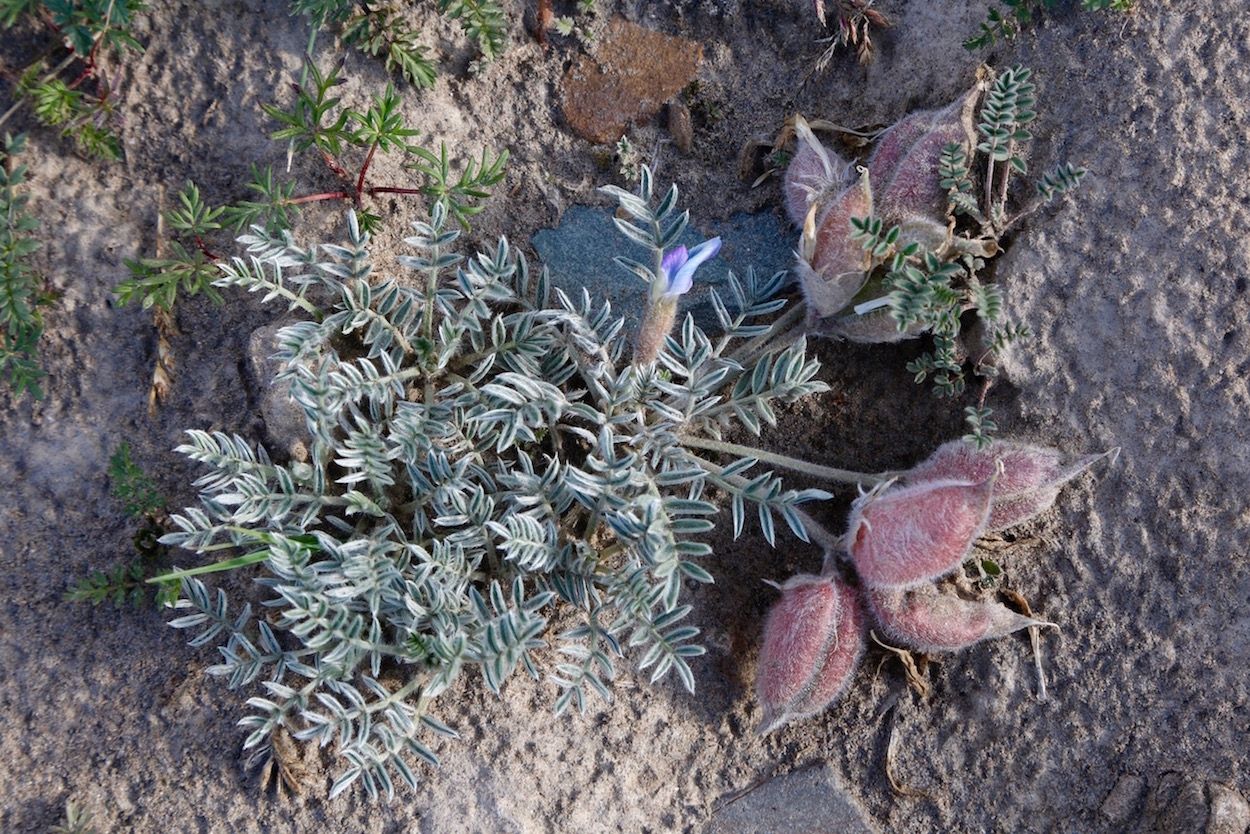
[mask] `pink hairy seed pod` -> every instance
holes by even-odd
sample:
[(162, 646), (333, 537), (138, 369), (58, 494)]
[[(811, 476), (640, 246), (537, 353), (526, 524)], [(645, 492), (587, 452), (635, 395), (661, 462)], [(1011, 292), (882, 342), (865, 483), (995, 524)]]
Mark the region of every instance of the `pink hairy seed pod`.
[(886, 186), (878, 188), (878, 212), (886, 222), (903, 226), (906, 233), (906, 226), (933, 225), (946, 226), (939, 220), (947, 216), (947, 192), (939, 186), (938, 164), (942, 150), (948, 143), (963, 143), (964, 135), (961, 125), (939, 124), (915, 142)]
[(995, 601), (966, 600), (949, 591), (929, 585), (910, 591), (869, 590), (865, 592), (867, 604), (875, 620), (888, 637), (914, 649), (925, 652), (952, 651), (963, 649), (985, 640), (998, 638), (1031, 626), (1058, 628), (1055, 624), (1034, 619), (1014, 611)]
[(884, 131), (879, 137), (868, 161), (870, 177), (876, 187), (881, 188), (888, 186), (912, 146), (930, 129), (937, 111), (922, 111), (907, 116)]
[(1053, 505), (1063, 485), (1085, 471), (1101, 458), (1118, 455), (1118, 448), (1099, 454), (1070, 457), (1055, 449), (1005, 440), (995, 440), (990, 446), (979, 450), (971, 444), (961, 441), (951, 441), (940, 447), (928, 459), (912, 469), (905, 476), (909, 484), (948, 480), (981, 481), (1002, 467), (1002, 473), (995, 482), (990, 513), (984, 532), (1001, 531), (1039, 515)]
[(763, 718), (757, 734), (768, 733), (792, 721), (815, 715), (827, 707), (845, 688), (857, 666), (865, 645), (863, 616), (855, 590), (835, 579), (810, 575), (797, 575), (782, 585), (782, 598), (770, 612), (765, 626), (757, 679), (757, 693), (763, 708)]
[(940, 187), (939, 164), (943, 147), (949, 143), (959, 144), (967, 154), (975, 140), (973, 116), (980, 89), (978, 85), (944, 109), (911, 114), (886, 131), (881, 137), (869, 161), (869, 171), (877, 201), (877, 214), (889, 225), (911, 226), (920, 237), (912, 237), (935, 251), (945, 238), (936, 237), (939, 228), (944, 228), (948, 209), (946, 191)]
[(979, 483), (956, 480), (942, 480), (901, 487), (888, 483), (859, 498), (852, 507), (846, 538), (848, 549), (861, 580), (867, 587), (886, 590), (906, 590), (941, 577), (958, 567), (965, 559), (974, 540), (982, 533), (989, 514), (995, 480), (992, 476)]
[(804, 225), (798, 270), (800, 281), (811, 315), (817, 318), (831, 316), (847, 306), (867, 281), (868, 257), (860, 242), (852, 237), (854, 230), (850, 220), (872, 215), (872, 193), (866, 169), (862, 169), (859, 179), (840, 194), (820, 213), (821, 207), (813, 204), (808, 210)]
[(794, 125), (798, 146), (795, 154), (787, 166), (783, 186), (787, 212), (792, 221), (799, 226), (803, 225), (811, 205), (823, 205), (836, 195), (845, 189), (849, 175), (852, 169), (851, 165), (817, 139), (805, 119), (800, 115), (796, 115)]

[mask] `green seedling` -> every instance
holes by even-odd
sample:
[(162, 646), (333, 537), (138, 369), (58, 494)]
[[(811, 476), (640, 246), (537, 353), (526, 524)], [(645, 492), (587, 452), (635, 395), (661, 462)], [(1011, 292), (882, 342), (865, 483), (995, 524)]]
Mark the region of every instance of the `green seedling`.
[[(81, 0), (67, 3), (60, 0), (0, 0), (0, 28), (7, 30), (28, 16), (46, 25), (49, 45), (45, 52), (22, 71), (16, 89), (16, 103), (0, 117), (0, 126), (20, 107), (28, 104), (36, 118), (46, 126), (58, 129), (63, 136), (73, 139), (80, 151), (88, 155), (113, 160), (122, 158), (122, 145), (116, 131), (118, 119), (104, 66), (125, 60), (129, 53), (144, 51), (131, 30), (136, 13), (148, 7), (139, 0)], [(118, 67), (111, 72), (117, 78)]]
[[(1059, 5), (1059, 0), (999, 0), (999, 6), (989, 8), (986, 21), (980, 24), (980, 34), (964, 41), (964, 47), (970, 51), (986, 48), (1001, 40), (1014, 38), (1021, 30), (1032, 23), (1038, 11), (1052, 9)], [(1124, 13), (1131, 12), (1137, 0), (1082, 0), (1082, 8), (1086, 11), (1109, 10)]]
[[(119, 609), (128, 602), (136, 608), (142, 604), (149, 591), (149, 580), (155, 575), (167, 549), (158, 541), (166, 532), (165, 500), (159, 493), (154, 483), (132, 459), (130, 445), (123, 441), (111, 457), (108, 473), (112, 484), (109, 493), (120, 501), (127, 516), (142, 521), (144, 526), (136, 533), (133, 542), (137, 555), (129, 561), (107, 570), (95, 570), (64, 596), (68, 602), (88, 602), (95, 606), (107, 600)], [(158, 587), (155, 597), (157, 605), (172, 604), (178, 594), (177, 583), (164, 583)]]
[[(410, 83), (422, 87), (432, 87), (437, 77), (437, 67), (428, 49), (419, 43), (421, 28), (413, 23), (412, 15), (397, 3), (348, 0), (291, 0), (292, 13), (308, 16), (313, 21), (314, 33), (325, 26), (337, 29), (344, 42), (371, 56), (382, 58), (388, 72), (397, 73)], [(437, 8), (440, 13), (459, 23), (466, 36), (475, 43), (483, 59), (489, 61), (501, 55), (507, 40), (507, 26), (502, 6), (492, 0), (438, 0)]]
[(6, 133), (0, 157), (0, 374), (8, 380), (16, 398), (29, 391), (35, 399), (42, 399), (43, 392), (39, 382), (47, 374), (36, 361), (37, 343), (44, 327), (40, 309), (52, 300), (30, 262), (30, 256), (42, 246), (33, 236), (40, 223), (27, 211), (28, 195), (17, 190), (25, 181), (27, 166), (13, 164), (12, 159), (25, 149), (26, 135), (11, 136)]

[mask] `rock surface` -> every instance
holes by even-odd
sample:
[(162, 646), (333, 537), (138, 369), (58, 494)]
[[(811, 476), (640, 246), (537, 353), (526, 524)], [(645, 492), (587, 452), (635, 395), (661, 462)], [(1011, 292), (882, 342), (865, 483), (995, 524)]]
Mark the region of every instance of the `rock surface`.
[(874, 834), (875, 830), (852, 795), (845, 791), (834, 772), (826, 763), (820, 763), (769, 780), (727, 799), (713, 814), (712, 820), (703, 830), (702, 834), (827, 834), (832, 831), (841, 834)]
[(632, 122), (651, 118), (693, 79), (703, 57), (702, 45), (691, 41), (662, 34), (622, 19), (613, 19), (593, 55), (584, 55), (575, 60), (562, 80), (565, 116), (577, 134), (593, 142), (606, 143), (618, 141)]

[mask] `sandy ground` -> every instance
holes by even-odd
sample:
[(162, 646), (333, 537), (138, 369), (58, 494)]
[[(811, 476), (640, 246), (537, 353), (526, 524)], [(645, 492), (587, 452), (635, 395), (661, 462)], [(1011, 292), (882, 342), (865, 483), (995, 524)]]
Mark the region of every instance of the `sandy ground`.
[[(241, 763), (243, 697), (203, 673), (214, 652), (188, 648), (162, 612), (67, 604), (61, 597), (83, 574), (127, 559), (134, 527), (108, 493), (107, 456), (125, 439), (177, 508), (192, 503), (195, 468), (172, 451), (185, 428), (220, 429), (262, 439), (258, 392), (244, 370), (248, 334), (275, 315), (234, 294), (223, 309), (197, 298), (179, 305), (178, 382), (155, 420), (145, 412), (155, 342), (149, 315), (110, 301), (128, 258), (153, 251), (158, 211), (190, 177), (217, 203), (241, 198), (249, 161), (280, 166), (286, 156), (258, 105), (285, 94), (308, 33), (282, 2), (155, 3), (138, 28), (148, 50), (120, 75), (126, 161), (113, 165), (81, 160), (55, 134), (34, 129), (29, 150), (31, 207), (44, 226), (37, 266), (63, 296), (49, 311), (41, 356), (51, 373), (44, 402), (0, 398), (0, 716), (0, 831), (45, 832), (71, 797), (94, 813), (101, 831), (636, 832), (701, 831), (738, 792), (816, 762), (826, 762), (879, 831), (1244, 831), (1250, 783), (1250, 534), (1247, 372), (1250, 354), (1246, 229), (1250, 205), (1250, 20), (1223, 2), (1143, 0), (1131, 17), (1084, 13), (1068, 2), (1017, 41), (974, 55), (959, 46), (984, 15), (985, 0), (879, 1), (897, 26), (877, 36), (878, 60), (864, 69), (843, 52), (821, 73), (812, 10), (799, 0), (600, 1), (600, 25), (610, 13), (703, 44), (702, 86), (724, 118), (696, 128), (688, 155), (665, 143), (657, 155), (661, 181), (676, 180), (702, 229), (741, 211), (780, 211), (780, 188), (739, 182), (734, 161), (745, 140), (773, 134), (794, 110), (851, 125), (889, 124), (910, 110), (943, 105), (969, 86), (979, 61), (1031, 66), (1040, 88), (1035, 167), (1067, 159), (1090, 169), (1082, 191), (1037, 215), (1011, 240), (997, 271), (1013, 318), (1030, 323), (1037, 336), (1014, 351), (989, 399), (1004, 434), (1077, 452), (1123, 447), (1119, 462), (1080, 479), (1000, 555), (1008, 581), (1062, 630), (1042, 640), (1051, 698), (1040, 704), (1027, 639), (1010, 638), (939, 659), (924, 700), (907, 690), (897, 662), (874, 650), (847, 694), (831, 711), (761, 739), (751, 733), (761, 714), (751, 689), (762, 618), (775, 594), (760, 582), (819, 567), (815, 549), (714, 538), (716, 585), (690, 594), (710, 652), (695, 664), (698, 694), (626, 671), (608, 703), (553, 720), (551, 685), (516, 677), (498, 699), (472, 678), (441, 700), (441, 715), (463, 738), (435, 744), (443, 766), (387, 805), (353, 792), (327, 803), (328, 772), (315, 760), (309, 789), (287, 801), (266, 795)], [(433, 91), (404, 90), (404, 110), (426, 143), (512, 151), (507, 178), (470, 237), (482, 246), (504, 233), (520, 245), (574, 204), (606, 205), (594, 188), (618, 180), (599, 148), (574, 135), (560, 112), (560, 76), (581, 47), (558, 37), (545, 55), (525, 32), (519, 3), (512, 2), (510, 48), (479, 77), (465, 74), (471, 54), (454, 26), (433, 26), (427, 38), (447, 60)], [(908, 466), (960, 431), (962, 402), (937, 401), (902, 368), (921, 347), (865, 348), (824, 342), (819, 349), (833, 392), (789, 411), (765, 443), (833, 465), (872, 471)], [(350, 54), (343, 96), (361, 102), (387, 82), (380, 66)], [(402, 202), (375, 251), (388, 258), (421, 206)], [(661, 124), (630, 131), (648, 153), (669, 136)], [(311, 211), (301, 229), (312, 236), (332, 227), (335, 217)], [(840, 530), (849, 493), (819, 513)], [(892, 775), (912, 794), (895, 793), (885, 771), (893, 737)], [(311, 164), (296, 171), (311, 184), (321, 176)], [(340, 53), (323, 37), (323, 66)]]

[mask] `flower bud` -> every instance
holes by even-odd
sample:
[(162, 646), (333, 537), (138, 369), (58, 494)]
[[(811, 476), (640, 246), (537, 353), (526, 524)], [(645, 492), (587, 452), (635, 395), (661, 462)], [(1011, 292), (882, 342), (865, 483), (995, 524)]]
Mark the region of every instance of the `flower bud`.
[(800, 115), (796, 115), (794, 125), (798, 146), (786, 169), (783, 188), (788, 216), (797, 225), (802, 227), (811, 205), (822, 205), (845, 189), (851, 165), (821, 143), (814, 135), (805, 119)]
[(635, 341), (635, 363), (640, 364), (655, 362), (676, 320), (678, 299), (692, 288), (694, 275), (699, 266), (715, 256), (721, 245), (721, 238), (714, 237), (689, 250), (682, 244), (663, 255), (659, 270), (650, 288), (646, 310)]
[(873, 211), (872, 193), (866, 169), (862, 169), (859, 179), (840, 194), (820, 213), (821, 207), (814, 203), (808, 210), (804, 224), (798, 272), (811, 315), (820, 318), (833, 315), (847, 306), (867, 281), (868, 256), (860, 242), (852, 237), (854, 230), (851, 219), (869, 217)]
[(782, 598), (770, 612), (765, 626), (757, 679), (757, 692), (763, 708), (763, 718), (757, 733), (764, 734), (792, 721), (815, 715), (827, 707), (845, 688), (864, 650), (863, 617), (854, 589), (833, 578), (799, 574), (782, 585)]
[(996, 477), (992, 476), (978, 483), (956, 480), (940, 480), (903, 487), (886, 484), (859, 498), (852, 507), (846, 538), (849, 551), (861, 581), (868, 587), (889, 590), (906, 590), (938, 578), (955, 569), (964, 561), (974, 540), (982, 533), (988, 517)]
[(990, 513), (984, 532), (1000, 531), (1033, 518), (1053, 505), (1062, 486), (1083, 472), (1099, 459), (1118, 454), (1118, 447), (1105, 453), (1071, 458), (1056, 449), (998, 439), (983, 450), (963, 441), (951, 441), (940, 447), (926, 460), (907, 473), (906, 478), (910, 484), (952, 480), (979, 481), (1002, 469), (995, 483)]
[(888, 637), (914, 649), (925, 652), (950, 651), (962, 649), (984, 640), (997, 638), (1031, 626), (1058, 627), (1051, 623), (1037, 620), (1014, 611), (995, 601), (965, 600), (949, 590), (926, 585), (914, 590), (904, 591), (866, 590), (865, 595), (867, 604), (877, 623)]

